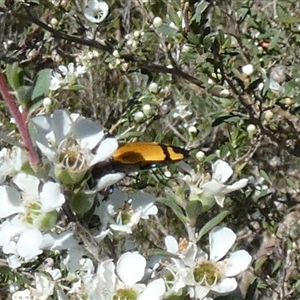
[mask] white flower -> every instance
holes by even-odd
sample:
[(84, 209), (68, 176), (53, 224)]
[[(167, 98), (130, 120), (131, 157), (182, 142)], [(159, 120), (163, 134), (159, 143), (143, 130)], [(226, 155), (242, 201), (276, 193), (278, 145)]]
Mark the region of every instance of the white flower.
[(14, 269), (20, 266), (22, 262), (27, 262), (32, 260), (36, 258), (36, 256), (42, 253), (43, 236), (41, 232), (37, 229), (33, 227), (29, 227), (28, 224), (23, 223), (16, 215), (13, 219), (4, 221), (1, 225), (0, 229), (0, 246), (2, 247), (3, 253), (11, 255), (7, 259), (9, 266)]
[(60, 192), (59, 184), (52, 182), (47, 182), (40, 186), (40, 180), (34, 176), (23, 173), (19, 173), (13, 178), (13, 182), (21, 189), (21, 193), (14, 188), (4, 185), (0, 187), (0, 195), (3, 207), (0, 211), (0, 218), (5, 218), (17, 213), (21, 213), (24, 220), (30, 219), (32, 224), (39, 224), (46, 213), (57, 210), (61, 207), (65, 200), (64, 196)]
[(242, 68), (243, 75), (244, 74), (247, 76), (249, 76), (253, 74), (254, 70), (254, 68), (252, 64), (247, 64), (246, 66), (245, 64)]
[(158, 279), (151, 282), (147, 285), (138, 283), (144, 277), (146, 264), (146, 259), (138, 253), (127, 252), (122, 255), (117, 262), (116, 267), (111, 259), (105, 261), (100, 263), (97, 268), (97, 273), (93, 276), (93, 266), (86, 263), (84, 269), (86, 269), (82, 273), (82, 279), (86, 287), (86, 291), (88, 294), (88, 299), (93, 300), (104, 300), (116, 298), (120, 299), (131, 298), (134, 294), (134, 299), (141, 300), (161, 300), (165, 290), (165, 286), (162, 279)]
[(76, 79), (81, 76), (86, 72), (86, 70), (84, 66), (80, 66), (74, 67), (74, 63), (69, 63), (67, 67), (61, 64), (58, 68), (60, 72), (53, 72), (50, 83), (50, 85), (49, 89), (52, 90), (56, 90), (62, 87), (65, 88), (73, 85), (76, 83)]
[(60, 191), (60, 187), (58, 183), (51, 182), (47, 182), (43, 184), (42, 189), (40, 186), (40, 181), (37, 177), (23, 173), (19, 173), (13, 178), (13, 182), (21, 189), (23, 202), (24, 202), (26, 207), (28, 207), (33, 204), (38, 205), (40, 212), (45, 213), (60, 209), (60, 208), (65, 201), (64, 195)]
[(238, 190), (244, 187), (248, 184), (248, 179), (242, 179), (238, 181), (231, 185), (224, 184), (231, 176), (233, 173), (232, 169), (225, 161), (219, 160), (212, 164), (212, 170), (213, 172), (211, 181), (205, 183), (201, 185), (202, 190), (207, 194), (214, 196), (217, 203), (222, 207), (225, 199), (225, 195), (236, 190)]
[(252, 259), (248, 252), (244, 250), (236, 251), (227, 258), (219, 261), (225, 256), (236, 240), (236, 235), (232, 230), (226, 227), (216, 227), (209, 233), (210, 252), (209, 256), (205, 253), (197, 248), (195, 244), (183, 240), (179, 245), (173, 237), (168, 236), (165, 241), (168, 251), (178, 255), (178, 258), (171, 258), (174, 263), (173, 269), (177, 268), (177, 271), (173, 273), (179, 275), (181, 280), (181, 286), (183, 281), (188, 288), (189, 295), (197, 299), (204, 299), (210, 291), (221, 293), (227, 293), (236, 289), (237, 285), (237, 281), (233, 277), (246, 270), (249, 266)]
[[(69, 115), (66, 111), (58, 110), (53, 113), (52, 116), (38, 116), (32, 119), (35, 129), (31, 131), (33, 139), (44, 155), (54, 164), (55, 168), (56, 176), (65, 176), (58, 178), (67, 183), (74, 183), (79, 182), (91, 167), (100, 162), (104, 163), (102, 171), (106, 169), (107, 165), (106, 162), (112, 155), (118, 146), (116, 139), (112, 138), (104, 138), (104, 133), (102, 127), (98, 124), (82, 117), (78, 115)], [(60, 171), (68, 172), (66, 176)], [(101, 177), (101, 167), (98, 176)]]
[(158, 210), (156, 205), (154, 205), (155, 199), (154, 195), (140, 192), (138, 192), (129, 197), (129, 195), (117, 189), (115, 189), (109, 198), (109, 201), (103, 202), (100, 207), (94, 213), (98, 213), (104, 230), (108, 224), (110, 224), (110, 228), (115, 231), (121, 231), (129, 233), (132, 233), (132, 227), (139, 223), (140, 219), (148, 219), (150, 215), (154, 215), (157, 214)]
[(240, 250), (235, 252), (227, 259), (220, 261), (234, 244), (236, 237), (235, 233), (231, 229), (224, 227), (216, 227), (209, 233), (210, 251), (209, 260), (200, 258), (195, 263), (190, 273), (192, 281), (194, 285), (194, 290), (197, 297), (201, 298), (206, 296), (210, 290), (219, 293), (227, 293), (235, 290), (237, 286), (237, 281), (233, 277), (246, 270), (250, 265), (252, 258), (246, 250)]
[(20, 171), (23, 165), (27, 159), (25, 152), (21, 148), (13, 146), (12, 149), (4, 148), (1, 149), (0, 154), (0, 183), (4, 182), (5, 179), (7, 175), (12, 176), (19, 171)]
[(108, 14), (109, 8), (106, 2), (105, 1), (89, 0), (88, 5), (88, 7), (84, 10), (84, 14), (85, 16), (90, 22), (95, 23), (99, 23), (103, 21), (106, 17)]

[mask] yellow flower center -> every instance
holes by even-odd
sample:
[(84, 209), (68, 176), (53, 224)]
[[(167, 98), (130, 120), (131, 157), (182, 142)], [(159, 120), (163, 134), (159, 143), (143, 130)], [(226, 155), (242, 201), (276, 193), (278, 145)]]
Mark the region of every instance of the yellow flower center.
[(195, 267), (193, 273), (195, 281), (201, 285), (212, 286), (221, 282), (223, 278), (223, 276), (221, 270), (217, 267), (215, 263), (207, 261), (201, 263)]
[(113, 298), (113, 300), (136, 300), (138, 296), (136, 292), (132, 289), (119, 289), (115, 294)]
[(59, 157), (58, 159), (60, 164), (61, 164), (63, 169), (66, 169), (76, 171), (80, 171), (85, 168), (85, 167), (87, 163), (85, 156), (80, 147), (77, 143), (76, 140), (70, 139), (65, 139), (60, 145), (58, 149)]

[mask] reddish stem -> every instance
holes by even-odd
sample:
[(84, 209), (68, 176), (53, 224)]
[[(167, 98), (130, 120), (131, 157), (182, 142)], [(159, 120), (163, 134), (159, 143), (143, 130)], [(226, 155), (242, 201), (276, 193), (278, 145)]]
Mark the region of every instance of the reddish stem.
[(24, 146), (28, 152), (28, 156), (30, 164), (33, 168), (40, 165), (40, 159), (33, 145), (32, 141), (30, 137), (26, 120), (27, 120), (27, 110), (22, 113), (20, 112), (16, 103), (15, 99), (9, 90), (9, 87), (5, 78), (2, 72), (0, 70), (0, 93), (3, 99), (7, 105), (12, 116), (14, 118), (22, 139)]

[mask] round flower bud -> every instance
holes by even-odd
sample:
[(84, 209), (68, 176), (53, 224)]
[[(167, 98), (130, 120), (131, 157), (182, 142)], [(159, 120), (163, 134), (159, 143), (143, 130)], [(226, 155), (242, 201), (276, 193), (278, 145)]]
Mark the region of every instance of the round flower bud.
[(139, 111), (135, 113), (134, 118), (135, 122), (139, 123), (143, 122), (143, 121), (145, 117), (144, 113), (141, 111)]
[(123, 64), (122, 62), (121, 68), (124, 72), (128, 70), (129, 66), (129, 64), (124, 62)]
[(52, 100), (48, 97), (47, 97), (43, 99), (43, 106), (47, 109), (51, 106), (52, 102)]
[(197, 132), (197, 128), (195, 126), (191, 126), (188, 128), (188, 132), (191, 134), (196, 134)]
[(273, 113), (271, 110), (267, 110), (265, 113), (265, 120), (271, 120), (272, 119), (274, 114)]
[(205, 158), (205, 153), (202, 151), (198, 151), (195, 156), (196, 156), (196, 157), (199, 161), (203, 160), (204, 156)]
[(93, 55), (94, 58), (98, 58), (99, 56), (99, 52), (100, 51), (94, 50), (92, 51)]
[(135, 30), (133, 33), (133, 36), (137, 39), (141, 36), (141, 32), (139, 30)]
[(114, 50), (112, 54), (115, 58), (119, 58), (120, 56), (120, 54), (118, 50)]
[(242, 71), (244, 75), (249, 76), (253, 74), (254, 70), (254, 68), (252, 64), (246, 64), (248, 65), (244, 65), (242, 68)]
[(146, 116), (148, 117), (151, 116), (152, 112), (152, 108), (149, 104), (145, 104), (142, 108), (143, 112), (145, 115)]
[(294, 105), (293, 104), (293, 100), (290, 98), (288, 97), (283, 100), (285, 100), (285, 104), (288, 106)]
[(158, 89), (158, 85), (154, 82), (150, 83), (150, 84), (148, 88), (150, 92), (155, 94), (158, 93), (159, 87)]
[(257, 130), (255, 125), (253, 124), (249, 124), (247, 127), (247, 131), (250, 137), (251, 137), (255, 134)]
[(159, 17), (155, 17), (153, 20), (153, 26), (156, 28), (158, 28), (163, 25), (163, 20)]
[(58, 20), (56, 18), (52, 18), (50, 21), (50, 24), (54, 27), (58, 24)]

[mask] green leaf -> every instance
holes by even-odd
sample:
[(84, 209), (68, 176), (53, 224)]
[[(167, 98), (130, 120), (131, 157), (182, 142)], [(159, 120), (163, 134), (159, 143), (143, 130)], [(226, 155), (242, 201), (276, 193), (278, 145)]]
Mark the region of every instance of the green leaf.
[(281, 260), (277, 260), (277, 261), (274, 266), (272, 270), (272, 274), (276, 273), (280, 268), (282, 264)]
[(164, 25), (160, 26), (158, 29), (157, 27), (157, 32), (162, 34), (165, 35), (175, 35), (177, 32), (177, 30), (173, 28), (168, 25)]
[(277, 45), (281, 35), (281, 31), (279, 30), (276, 35), (272, 38), (268, 46), (268, 50), (271, 50), (272, 49)]
[(32, 104), (44, 98), (48, 95), (49, 91), (50, 81), (51, 81), (52, 69), (44, 69), (40, 71), (39, 72), (35, 80), (31, 96)]
[(209, 5), (209, 2), (205, 1), (201, 1), (197, 6), (196, 9), (195, 14), (192, 18), (191, 20), (193, 21), (194, 20), (198, 23), (202, 22), (201, 21), (202, 15), (205, 10), (206, 10)]
[(181, 19), (177, 13), (177, 12), (172, 9), (171, 8), (168, 12), (168, 15), (170, 19), (177, 27), (181, 27)]
[(265, 171), (264, 170), (260, 170), (260, 174), (271, 186), (272, 184), (272, 183), (269, 177)]
[(198, 241), (206, 234), (219, 224), (228, 216), (230, 212), (225, 210), (220, 213), (219, 214), (204, 225), (199, 232), (198, 239), (197, 239)]
[(202, 210), (202, 203), (200, 201), (194, 200), (196, 201), (189, 201), (186, 207), (186, 213), (191, 222), (194, 223), (200, 214), (201, 214)]
[(186, 224), (187, 221), (182, 209), (174, 200), (169, 197), (167, 198), (159, 198), (158, 201), (159, 202), (164, 204), (171, 208), (174, 214), (181, 220), (183, 224)]
[(25, 85), (18, 87), (16, 90), (17, 93), (16, 96), (17, 99), (19, 104), (28, 108), (28, 107), (30, 103), (32, 90), (31, 86), (26, 86)]
[(81, 216), (88, 212), (93, 206), (94, 202), (94, 200), (93, 196), (85, 194), (86, 193), (80, 192), (76, 194), (75, 194), (71, 197), (70, 206), (72, 209), (76, 214)]
[(22, 71), (20, 67), (19, 69), (19, 65), (16, 61), (16, 63), (6, 65), (6, 75), (8, 82), (12, 88), (16, 91), (21, 85), (22, 84), (21, 77), (21, 75)]
[(68, 86), (68, 90), (74, 91), (83, 90), (84, 88), (84, 86), (79, 84), (75, 84), (73, 85), (69, 87)]

